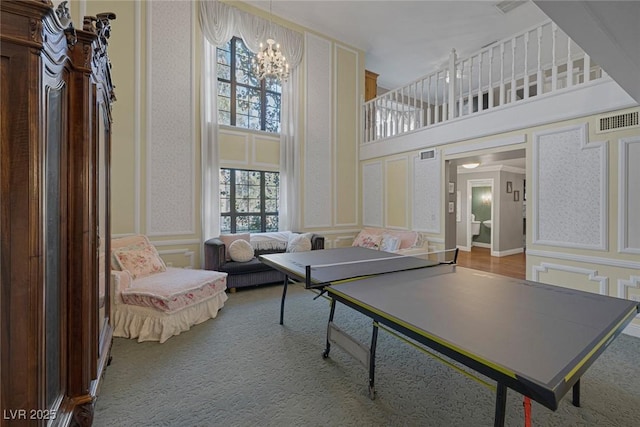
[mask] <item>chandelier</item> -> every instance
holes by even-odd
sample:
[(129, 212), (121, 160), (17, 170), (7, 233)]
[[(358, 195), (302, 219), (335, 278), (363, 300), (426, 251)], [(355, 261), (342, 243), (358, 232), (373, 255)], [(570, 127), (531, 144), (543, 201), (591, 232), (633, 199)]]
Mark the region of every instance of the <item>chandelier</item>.
[(261, 80), (267, 77), (275, 78), (282, 81), (286, 81), (289, 75), (289, 66), (284, 55), (283, 56), (280, 50), (280, 45), (276, 43), (273, 39), (267, 39), (267, 45), (265, 48), (263, 43), (260, 43), (260, 52), (252, 60), (253, 68), (255, 75)]
[[(289, 75), (289, 65), (280, 50), (280, 45), (276, 43), (273, 39), (268, 38), (266, 48), (261, 42), (259, 46), (260, 50), (252, 60), (253, 70), (258, 79), (262, 80), (268, 77), (282, 81), (286, 81)], [(269, 31), (272, 32), (272, 0), (269, 3)]]

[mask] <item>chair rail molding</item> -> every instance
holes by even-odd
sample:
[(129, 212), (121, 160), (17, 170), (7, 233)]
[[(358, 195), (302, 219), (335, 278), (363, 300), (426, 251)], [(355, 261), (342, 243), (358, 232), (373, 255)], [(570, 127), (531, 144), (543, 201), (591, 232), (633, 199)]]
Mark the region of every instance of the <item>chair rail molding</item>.
[(627, 260), (601, 257), (579, 255), (568, 253), (533, 249), (527, 248), (526, 252), (527, 256), (536, 256), (545, 258), (549, 258), (557, 260), (562, 260), (579, 262), (587, 264), (594, 264), (603, 265), (621, 268), (640, 270), (640, 262)]

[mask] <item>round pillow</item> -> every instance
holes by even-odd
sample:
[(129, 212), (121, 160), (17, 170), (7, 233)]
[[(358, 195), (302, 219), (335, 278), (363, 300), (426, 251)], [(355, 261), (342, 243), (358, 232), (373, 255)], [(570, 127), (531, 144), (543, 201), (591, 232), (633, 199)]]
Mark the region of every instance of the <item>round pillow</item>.
[(292, 235), (288, 242), (286, 252), (301, 252), (310, 251), (312, 248), (311, 240), (303, 234), (295, 234), (297, 235)]
[(228, 250), (231, 260), (238, 262), (246, 262), (251, 260), (254, 256), (254, 249), (248, 241), (244, 240), (236, 240), (231, 243)]

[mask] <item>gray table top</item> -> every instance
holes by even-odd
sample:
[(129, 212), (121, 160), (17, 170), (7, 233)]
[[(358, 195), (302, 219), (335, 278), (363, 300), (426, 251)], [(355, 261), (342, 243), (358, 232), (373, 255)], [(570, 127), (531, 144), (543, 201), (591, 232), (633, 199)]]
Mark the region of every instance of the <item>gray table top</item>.
[(372, 309), (394, 322), (401, 322), (415, 332), (471, 357), (484, 365), (508, 375), (514, 375), (544, 385), (551, 390), (575, 371), (594, 348), (604, 343), (623, 322), (637, 312), (637, 303), (631, 301), (523, 280), (514, 279), (459, 267), (450, 267), (453, 272), (425, 277), (425, 270), (413, 270), (365, 278), (328, 287), (327, 291), (368, 309)]

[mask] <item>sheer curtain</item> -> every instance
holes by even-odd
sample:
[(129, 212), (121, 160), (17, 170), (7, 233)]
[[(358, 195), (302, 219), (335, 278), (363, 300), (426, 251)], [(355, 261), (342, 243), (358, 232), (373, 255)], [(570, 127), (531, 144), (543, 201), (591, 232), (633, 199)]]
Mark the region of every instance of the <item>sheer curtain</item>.
[(298, 172), (297, 157), (298, 89), (298, 66), (302, 59), (303, 51), (303, 38), (302, 34), (275, 24), (267, 20), (216, 1), (201, 1), (199, 15), (200, 24), (205, 39), (204, 43), (201, 105), (202, 117), (202, 139), (201, 143), (203, 180), (202, 187), (203, 194), (202, 225), (204, 241), (219, 234), (220, 228), (219, 199), (219, 167), (216, 60), (216, 47), (226, 44), (234, 35), (239, 35), (251, 51), (258, 52), (260, 42), (265, 43), (267, 38), (273, 38), (281, 45), (281, 49), (290, 66), (291, 73), (287, 82), (282, 82), (280, 152), (280, 191), (279, 226), (282, 231), (297, 228), (297, 216)]

